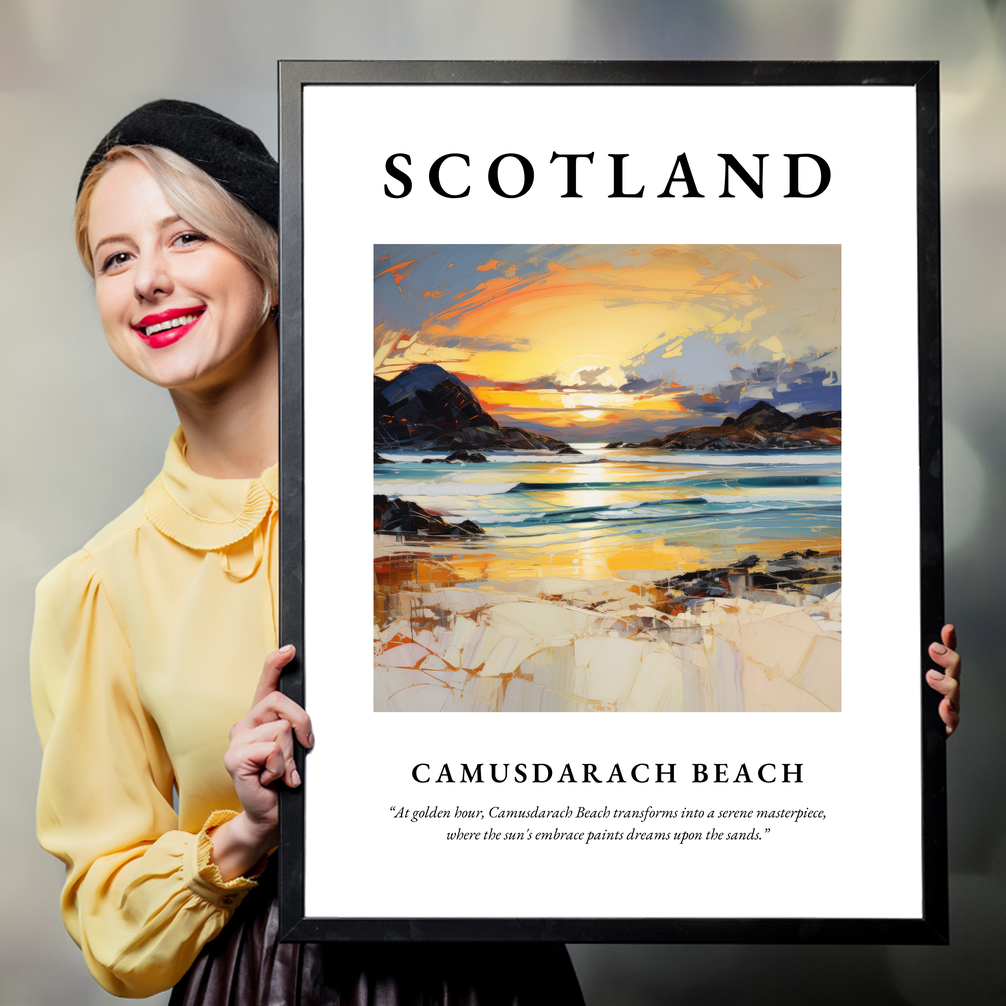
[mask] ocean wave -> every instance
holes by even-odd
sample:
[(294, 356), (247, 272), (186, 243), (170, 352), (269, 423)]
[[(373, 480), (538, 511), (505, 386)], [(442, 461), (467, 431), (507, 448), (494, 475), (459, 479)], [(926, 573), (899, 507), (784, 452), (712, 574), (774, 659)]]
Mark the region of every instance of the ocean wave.
[[(784, 501), (758, 502), (737, 500), (735, 506), (710, 505), (701, 497), (687, 500), (642, 502), (637, 504), (602, 506), (502, 514), (487, 510), (462, 508), (456, 516), (469, 518), (488, 528), (493, 526), (518, 525), (522, 528), (590, 523), (606, 525), (619, 524), (675, 522), (685, 520), (727, 519), (742, 515), (778, 513), (806, 513), (810, 506), (790, 506)], [(840, 516), (840, 508), (835, 508), (835, 516)], [(826, 504), (819, 509), (828, 509)]]
[(584, 491), (595, 490), (609, 490), (624, 491), (647, 490), (666, 488), (671, 489), (680, 489), (681, 482), (686, 480), (694, 473), (682, 473), (678, 479), (669, 480), (664, 476), (658, 479), (646, 480), (615, 480), (584, 482), (531, 482), (523, 481), (516, 483), (511, 492)]
[[(769, 500), (780, 505), (807, 503), (841, 503), (841, 496), (833, 493), (819, 495), (807, 492), (787, 492), (776, 497), (754, 497), (740, 493), (731, 495), (706, 492), (701, 479), (690, 482), (619, 482), (615, 481), (592, 483), (519, 483), (509, 490), (509, 495), (562, 491), (591, 492), (617, 491), (629, 494), (662, 489), (680, 491), (690, 489), (700, 495), (688, 497), (671, 497), (653, 500), (625, 501), (610, 505), (622, 508), (699, 502), (732, 503), (752, 501), (765, 502)], [(805, 485), (793, 488), (805, 489)]]
[[(539, 464), (566, 465), (584, 465), (630, 461), (630, 458), (582, 457), (570, 455), (536, 454), (522, 454), (505, 452), (497, 454), (491, 453), (485, 454), (486, 460), (477, 464)], [(422, 464), (425, 458), (435, 463), (450, 464), (451, 467), (469, 463), (461, 461), (446, 462), (448, 454), (443, 452), (433, 452), (405, 454), (398, 452), (375, 451), (383, 458), (396, 464)]]
[(742, 495), (723, 495), (708, 493), (702, 493), (707, 502), (731, 504), (756, 502), (764, 506), (770, 506), (775, 509), (808, 505), (834, 505), (841, 504), (842, 500), (841, 495), (788, 494), (782, 499), (753, 497)]
[(374, 492), (389, 496), (428, 496), (479, 496), (505, 494), (519, 484), (514, 482), (500, 483), (466, 483), (450, 481), (440, 482), (383, 482), (375, 480)]

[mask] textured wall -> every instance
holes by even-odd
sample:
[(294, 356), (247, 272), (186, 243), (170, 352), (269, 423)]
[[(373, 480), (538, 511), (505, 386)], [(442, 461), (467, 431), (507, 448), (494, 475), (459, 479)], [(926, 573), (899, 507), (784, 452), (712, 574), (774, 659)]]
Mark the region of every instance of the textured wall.
[(0, 887), (0, 1003), (18, 1006), (104, 1002), (60, 923), (57, 906), (61, 869), (35, 846), (32, 809), (40, 754), (28, 707), (27, 660), (33, 586), (41, 575), (135, 498), (157, 470), (174, 418), (167, 397), (125, 371), (104, 347), (88, 279), (76, 261), (69, 230), (77, 174), (94, 143), (120, 115), (149, 98), (172, 96), (201, 101), (255, 128), (275, 148), (277, 58), (546, 58), (941, 59), (943, 87), (943, 249), (948, 531), (947, 612), (960, 628), (967, 663), (964, 725), (949, 747), (953, 947), (940, 948), (573, 947), (589, 1004), (816, 1002), (983, 1004), (1005, 1001), (1006, 814), (1003, 717), (1006, 687), (994, 645), (1002, 546), (1004, 354), (998, 283), (1006, 283), (1006, 173), (1006, 5), (990, 0), (664, 0), (514, 0), (506, 4), (450, 0), (308, 0), (282, 5), (274, 0), (163, 0), (160, 4), (102, 0), (5, 0), (0, 7), (0, 222), (4, 316), (1, 327), (0, 554), (3, 558), (0, 674), (8, 711), (0, 737), (5, 823), (0, 840), (6, 880)]

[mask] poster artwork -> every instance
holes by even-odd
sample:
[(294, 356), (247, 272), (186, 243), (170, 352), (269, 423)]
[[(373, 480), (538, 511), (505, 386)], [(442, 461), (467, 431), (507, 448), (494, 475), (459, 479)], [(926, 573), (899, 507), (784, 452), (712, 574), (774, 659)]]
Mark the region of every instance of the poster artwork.
[(490, 246), (374, 245), (374, 711), (837, 711), (841, 709), (841, 334), (839, 245), (695, 246)]

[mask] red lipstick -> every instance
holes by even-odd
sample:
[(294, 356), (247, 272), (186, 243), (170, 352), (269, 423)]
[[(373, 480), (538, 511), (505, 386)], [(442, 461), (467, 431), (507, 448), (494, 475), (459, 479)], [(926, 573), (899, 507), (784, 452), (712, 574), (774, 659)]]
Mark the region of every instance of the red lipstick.
[[(192, 329), (206, 309), (204, 305), (172, 309), (148, 315), (132, 325), (134, 332), (151, 348), (161, 348), (178, 341)], [(182, 319), (188, 319), (180, 324)]]

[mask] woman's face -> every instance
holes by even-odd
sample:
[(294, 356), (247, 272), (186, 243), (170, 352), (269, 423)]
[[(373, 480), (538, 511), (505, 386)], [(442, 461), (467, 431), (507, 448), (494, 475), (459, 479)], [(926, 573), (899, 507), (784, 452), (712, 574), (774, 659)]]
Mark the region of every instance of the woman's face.
[(112, 350), (127, 367), (153, 383), (166, 388), (199, 392), (237, 380), (256, 356), (256, 335), (261, 331), (262, 287), (258, 278), (237, 255), (191, 227), (173, 211), (151, 173), (139, 162), (128, 157), (113, 164), (95, 186), (89, 210), (88, 239), (94, 263), (97, 301), (105, 335)]

